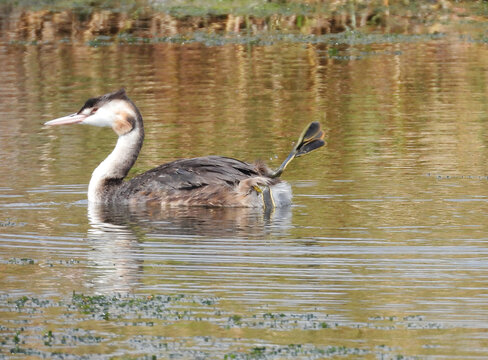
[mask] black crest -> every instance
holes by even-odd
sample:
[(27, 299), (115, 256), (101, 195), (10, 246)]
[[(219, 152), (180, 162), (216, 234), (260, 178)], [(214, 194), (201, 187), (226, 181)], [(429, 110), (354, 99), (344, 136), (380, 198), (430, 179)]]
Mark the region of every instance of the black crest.
[(82, 107), (77, 113), (81, 113), (84, 109), (91, 108), (97, 108), (103, 106), (106, 102), (118, 99), (123, 100), (130, 100), (127, 96), (124, 88), (122, 88), (112, 93), (108, 93), (98, 97), (88, 99)]

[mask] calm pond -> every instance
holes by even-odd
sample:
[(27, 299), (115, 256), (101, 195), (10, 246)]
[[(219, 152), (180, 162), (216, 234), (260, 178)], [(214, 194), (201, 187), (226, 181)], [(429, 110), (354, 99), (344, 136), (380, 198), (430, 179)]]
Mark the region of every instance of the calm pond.
[[(237, 37), (211, 42), (208, 38), (140, 44), (50, 42), (34, 44), (2, 42), (0, 48), (0, 358), (112, 359), (117, 358), (236, 358), (346, 358), (383, 359), (432, 358), (488, 359), (488, 46), (455, 36), (365, 36), (354, 33), (320, 42), (311, 37), (281, 37), (243, 41)], [(117, 138), (110, 129), (75, 126), (45, 128), (43, 122), (77, 111), (86, 99), (124, 87), (143, 113), (147, 139), (131, 176), (176, 158), (218, 154), (250, 161), (260, 159), (277, 168), (306, 123), (320, 121), (326, 131), (326, 147), (291, 164), (283, 176), (294, 190), (294, 206), (270, 214), (242, 209), (170, 209), (129, 213), (87, 207), (86, 192), (91, 172), (113, 147)]]

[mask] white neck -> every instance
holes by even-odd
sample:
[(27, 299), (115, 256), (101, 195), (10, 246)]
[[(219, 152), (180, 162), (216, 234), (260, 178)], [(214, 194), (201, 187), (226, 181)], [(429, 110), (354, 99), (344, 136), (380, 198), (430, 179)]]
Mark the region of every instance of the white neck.
[(111, 154), (93, 171), (88, 190), (88, 202), (100, 203), (109, 201), (105, 197), (110, 180), (114, 181), (110, 184), (116, 184), (118, 180), (122, 181), (125, 177), (136, 160), (143, 143), (143, 131), (138, 126), (128, 133), (119, 137), (115, 147)]

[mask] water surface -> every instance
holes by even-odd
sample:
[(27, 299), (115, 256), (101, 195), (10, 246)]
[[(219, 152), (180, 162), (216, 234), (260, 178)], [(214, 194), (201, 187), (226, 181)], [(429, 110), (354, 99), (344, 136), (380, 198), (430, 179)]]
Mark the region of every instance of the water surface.
[[(484, 358), (488, 357), (488, 264), (487, 73), (488, 47), (459, 37), (420, 37), (332, 44), (280, 40), (257, 46), (229, 42), (220, 46), (198, 43), (112, 44), (96, 47), (78, 43), (53, 42), (34, 45), (0, 43), (0, 321), (0, 358), (80, 358), (252, 358)], [(294, 206), (268, 214), (244, 209), (144, 209), (134, 212), (87, 207), (86, 191), (91, 172), (111, 150), (116, 140), (111, 130), (79, 126), (44, 128), (42, 122), (77, 111), (86, 99), (123, 87), (143, 112), (147, 140), (131, 176), (176, 158), (218, 154), (250, 161), (261, 159), (276, 168), (305, 124), (320, 120), (326, 130), (326, 147), (291, 164), (283, 176), (293, 186)]]

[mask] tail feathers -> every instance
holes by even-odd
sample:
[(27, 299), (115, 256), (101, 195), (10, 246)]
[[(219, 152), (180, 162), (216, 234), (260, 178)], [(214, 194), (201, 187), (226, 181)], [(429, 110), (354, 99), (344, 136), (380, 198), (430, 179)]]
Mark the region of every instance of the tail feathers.
[(288, 156), (285, 160), (276, 171), (271, 174), (271, 177), (274, 178), (279, 177), (285, 169), (288, 164), (296, 157), (299, 157), (309, 153), (323, 146), (326, 143), (323, 139), (325, 134), (324, 133), (319, 122), (312, 122), (306, 127), (298, 139), (297, 143)]

